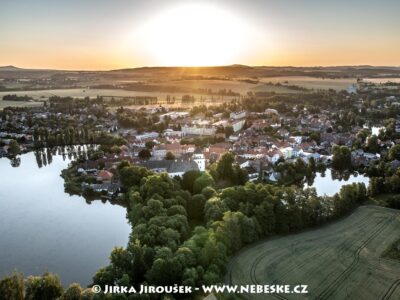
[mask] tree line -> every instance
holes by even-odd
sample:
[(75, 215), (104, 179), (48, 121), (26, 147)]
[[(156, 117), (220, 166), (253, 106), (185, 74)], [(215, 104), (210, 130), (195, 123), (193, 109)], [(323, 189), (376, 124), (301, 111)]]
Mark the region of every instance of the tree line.
[[(265, 184), (248, 183), (217, 190), (213, 176), (207, 173), (185, 174), (181, 182), (170, 178), (165, 174), (154, 174), (146, 169), (124, 163), (117, 168), (124, 187), (128, 191), (125, 199), (128, 203), (128, 218), (133, 228), (127, 248), (115, 248), (111, 253), (109, 266), (99, 270), (93, 278), (93, 284), (104, 285), (108, 284), (131, 285), (137, 287), (142, 284), (155, 285), (170, 285), (177, 284), (194, 286), (219, 283), (224, 275), (226, 264), (232, 255), (245, 246), (258, 240), (280, 234), (293, 233), (308, 227), (316, 226), (343, 215), (367, 199), (367, 191), (365, 185), (360, 183), (344, 186), (338, 194), (333, 197), (319, 197), (314, 189), (306, 189)], [(220, 169), (220, 174), (224, 174), (224, 170)], [(177, 294), (174, 298), (182, 298)]]

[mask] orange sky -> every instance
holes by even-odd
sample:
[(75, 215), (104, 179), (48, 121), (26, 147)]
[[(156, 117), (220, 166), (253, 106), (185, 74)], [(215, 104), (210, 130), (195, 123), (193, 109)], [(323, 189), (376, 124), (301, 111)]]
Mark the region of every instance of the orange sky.
[(46, 0), (30, 1), (15, 0), (3, 4), (0, 13), (0, 65), (12, 65), (29, 68), (86, 69), (113, 69), (129, 67), (164, 65), (222, 65), (233, 64), (291, 66), (343, 65), (400, 65), (400, 18), (396, 15), (400, 9), (400, 1), (385, 0), (381, 1), (325, 1), (317, 2), (309, 0), (287, 1), (262, 1), (226, 0), (214, 1), (150, 0), (82, 1), (74, 0), (63, 2)]

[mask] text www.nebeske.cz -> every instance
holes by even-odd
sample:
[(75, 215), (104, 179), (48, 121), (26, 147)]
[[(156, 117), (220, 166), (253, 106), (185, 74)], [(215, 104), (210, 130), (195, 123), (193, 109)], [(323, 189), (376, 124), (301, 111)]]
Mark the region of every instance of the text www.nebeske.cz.
[(154, 286), (142, 285), (138, 288), (126, 286), (114, 286), (106, 285), (103, 290), (100, 286), (97, 285), (92, 288), (94, 292), (98, 293), (102, 292), (106, 294), (134, 293), (137, 294), (162, 294), (166, 293), (171, 294), (188, 294), (200, 291), (207, 293), (224, 293), (247, 294), (308, 294), (308, 285), (213, 285), (197, 287), (185, 286), (180, 286), (176, 285), (172, 286)]

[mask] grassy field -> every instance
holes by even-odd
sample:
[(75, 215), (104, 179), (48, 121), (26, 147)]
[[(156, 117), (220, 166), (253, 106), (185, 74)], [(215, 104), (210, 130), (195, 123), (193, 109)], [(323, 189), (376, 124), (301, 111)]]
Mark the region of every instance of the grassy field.
[[(127, 97), (132, 96), (164, 96), (168, 93), (148, 92), (128, 91), (124, 90), (112, 89), (81, 89), (75, 88), (71, 89), (60, 89), (44, 90), (24, 91), (0, 92), (0, 98), (8, 94), (16, 94), (19, 96), (29, 95), (35, 99), (46, 99), (52, 96), (56, 96), (65, 97), (70, 96), (72, 97), (83, 98), (87, 96), (89, 97), (104, 96)], [(173, 95), (172, 93), (169, 94)]]
[(375, 83), (378, 84), (389, 82), (398, 83), (400, 83), (400, 78), (364, 78), (364, 81), (369, 82)]
[(265, 82), (254, 83), (250, 83), (237, 80), (183, 80), (179, 81), (168, 81), (160, 85), (174, 86), (181, 87), (197, 89), (211, 89), (216, 92), (224, 89), (228, 90), (245, 95), (250, 91), (265, 91), (279, 93), (293, 93), (294, 91), (282, 86), (283, 87), (265, 85)]
[(3, 108), (12, 106), (13, 107), (31, 107), (42, 106), (43, 104), (43, 102), (31, 102), (13, 101), (5, 101), (0, 99), (0, 110), (4, 109)]
[[(301, 86), (310, 89), (328, 89), (330, 88), (338, 90), (345, 89), (357, 80), (353, 79), (325, 79), (303, 76), (289, 76), (285, 77), (274, 77), (260, 78), (258, 83), (254, 84), (237, 80), (193, 80), (165, 81), (155, 85), (183, 88), (194, 91), (197, 89), (212, 89), (215, 93), (223, 89), (228, 90), (245, 95), (250, 91), (255, 92), (259, 91), (281, 93), (299, 93), (299, 91), (286, 88), (284, 84)], [(225, 96), (222, 98), (214, 95), (211, 101), (211, 96), (192, 92), (160, 92), (132, 91), (117, 89), (90, 89), (72, 88), (70, 89), (35, 90), (31, 91), (6, 91), (0, 92), (0, 100), (4, 95), (11, 94), (16, 94), (19, 96), (29, 95), (35, 100), (45, 100), (52, 96), (59, 96), (63, 97), (68, 96), (80, 98), (101, 96), (106, 97), (122, 97), (145, 96), (156, 96), (162, 101), (166, 99), (167, 95), (180, 99), (183, 94), (191, 94), (197, 99), (208, 99), (211, 103), (219, 100), (226, 101), (236, 97)], [(280, 82), (284, 86), (279, 86), (265, 85), (269, 82), (276, 83)]]
[(320, 90), (330, 89), (339, 90), (347, 89), (351, 85), (356, 83), (356, 78), (328, 79), (319, 78), (304, 76), (287, 76), (285, 77), (266, 77), (261, 80), (263, 82), (281, 83), (283, 85), (286, 80), (288, 85), (295, 85), (309, 89)]
[(245, 299), (365, 299), (400, 299), (400, 261), (381, 257), (382, 253), (400, 237), (400, 211), (374, 206), (364, 206), (359, 208), (351, 215), (341, 220), (315, 230), (273, 239), (255, 244), (241, 251), (230, 263), (226, 277), (226, 282), (230, 284), (287, 284), (294, 285), (301, 284), (308, 285), (308, 295), (295, 294), (268, 295), (262, 294), (243, 295)]
[[(65, 97), (69, 96), (78, 98), (102, 96), (106, 98), (116, 97), (114, 98), (123, 97), (146, 96), (152, 96), (157, 97), (161, 100), (165, 100), (168, 95), (172, 97), (174, 96), (178, 99), (180, 99), (182, 95), (188, 94), (193, 95), (196, 99), (200, 99), (200, 97), (207, 98), (212, 98), (209, 96), (193, 93), (178, 93), (156, 92), (152, 92), (132, 91), (117, 89), (77, 89), (60, 89), (46, 90), (24, 91), (0, 92), (0, 99), (4, 96), (8, 94), (16, 94), (19, 96), (29, 96), (36, 100), (45, 100), (52, 96), (56, 96)], [(230, 99), (235, 97), (224, 96), (223, 98)], [(219, 96), (214, 96), (214, 99), (218, 100)]]

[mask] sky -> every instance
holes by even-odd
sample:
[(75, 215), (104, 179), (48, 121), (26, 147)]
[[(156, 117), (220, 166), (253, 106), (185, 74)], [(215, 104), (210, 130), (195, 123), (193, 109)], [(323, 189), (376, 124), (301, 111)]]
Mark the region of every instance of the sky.
[(18, 67), (87, 70), (102, 70), (146, 66), (228, 65), (233, 64), (280, 66), (384, 65), (400, 66), (400, 1), (396, 0), (321, 0), (317, 1), (305, 0), (105, 0), (37, 0), (33, 1), (11, 0), (0, 0), (0, 65), (13, 65)]

